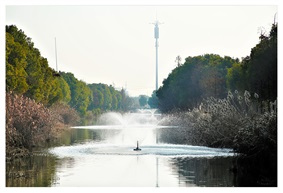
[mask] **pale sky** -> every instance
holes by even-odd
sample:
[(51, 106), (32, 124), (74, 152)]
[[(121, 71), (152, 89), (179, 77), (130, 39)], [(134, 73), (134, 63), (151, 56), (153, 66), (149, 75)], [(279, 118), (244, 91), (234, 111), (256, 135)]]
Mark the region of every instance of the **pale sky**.
[(268, 35), (275, 15), (278, 11), (276, 6), (259, 5), (243, 6), (207, 6), (203, 5), (199, 6), (184, 5), (180, 6), (149, 6), (143, 5), (137, 6), (109, 5), (105, 6), (91, 5), (86, 6), (68, 5), (57, 6), (45, 5), (36, 6), (32, 5), (8, 5), (6, 9), (6, 25), (13, 24), (24, 31), (27, 36), (31, 38), (43, 57), (47, 58), (51, 68), (56, 68), (55, 55), (55, 36), (57, 43), (57, 58), (59, 71), (72, 72), (80, 80), (90, 83), (100, 83), (111, 84), (118, 88), (126, 88), (130, 96), (137, 96), (141, 94), (150, 95), (155, 88), (155, 50), (154, 27), (151, 23), (157, 19), (164, 24), (159, 26), (159, 87), (163, 81), (176, 66), (175, 58), (180, 55), (183, 63), (186, 57), (207, 54), (216, 54), (240, 59), (249, 55), (251, 50), (259, 41), (260, 32), (263, 27)]

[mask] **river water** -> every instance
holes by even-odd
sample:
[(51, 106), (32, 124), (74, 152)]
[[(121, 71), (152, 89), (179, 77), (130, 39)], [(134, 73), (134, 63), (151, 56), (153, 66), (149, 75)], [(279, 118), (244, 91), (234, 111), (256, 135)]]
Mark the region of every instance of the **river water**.
[[(236, 157), (231, 151), (231, 149), (221, 149), (187, 145), (174, 143), (169, 143), (162, 139), (168, 129), (175, 129), (178, 133), (178, 127), (152, 125), (139, 123), (139, 125), (127, 124), (127, 127), (119, 125), (110, 126), (110, 125), (79, 127), (70, 128), (55, 145), (34, 152), (35, 156), (25, 159), (20, 159), (6, 165), (6, 186), (27, 187), (123, 187), (192, 187), (196, 186), (217, 187), (227, 187), (240, 186), (239, 181), (239, 176), (234, 170), (236, 161)], [(137, 145), (137, 140), (142, 151), (134, 151)]]

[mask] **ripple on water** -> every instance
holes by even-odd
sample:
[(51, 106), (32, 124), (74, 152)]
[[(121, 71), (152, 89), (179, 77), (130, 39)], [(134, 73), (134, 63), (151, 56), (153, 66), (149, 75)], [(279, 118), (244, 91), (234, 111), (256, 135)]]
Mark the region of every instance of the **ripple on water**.
[(81, 144), (70, 146), (66, 146), (56, 147), (49, 150), (50, 153), (56, 156), (61, 157), (73, 157), (82, 156), (105, 155), (150, 155), (167, 156), (176, 157), (180, 156), (189, 157), (206, 157), (227, 156), (233, 156), (236, 154), (232, 153), (232, 149), (222, 148), (212, 148), (201, 146), (182, 145), (168, 144), (145, 145), (140, 147), (143, 150), (139, 151), (132, 151), (136, 147), (127, 145), (103, 144), (91, 143), (87, 143), (85, 144)]

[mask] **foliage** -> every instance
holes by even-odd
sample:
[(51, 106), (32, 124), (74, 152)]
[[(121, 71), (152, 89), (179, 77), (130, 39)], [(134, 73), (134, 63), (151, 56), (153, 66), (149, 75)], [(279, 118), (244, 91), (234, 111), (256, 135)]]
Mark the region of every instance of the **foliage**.
[(64, 103), (55, 103), (54, 105), (50, 107), (50, 111), (52, 111), (54, 115), (53, 116), (55, 117), (56, 121), (57, 124), (70, 125), (70, 126), (78, 124), (80, 119), (79, 115), (77, 111), (66, 104)]
[(25, 71), (25, 70), (27, 63), (25, 59), (26, 57), (26, 52), (20, 43), (14, 41), (14, 39), (12, 35), (8, 33), (6, 33), (6, 86), (7, 90), (13, 90), (16, 92), (21, 94), (27, 91), (28, 87), (28, 85), (26, 81), (26, 77), (27, 75)]
[(27, 37), (22, 30), (18, 30), (16, 26), (12, 25), (10, 26), (6, 26), (6, 91), (12, 91), (18, 94), (23, 94), (28, 97), (35, 100), (37, 102), (43, 103), (45, 105), (50, 105), (55, 102), (63, 99), (65, 95), (63, 94), (57, 79), (53, 75), (55, 71), (48, 66), (47, 59), (42, 57), (38, 49), (34, 48), (34, 44), (32, 43), (31, 38)]
[(125, 89), (122, 89), (121, 92), (121, 103), (120, 110), (124, 112), (128, 111), (132, 109), (134, 105), (134, 98), (128, 96)]
[(226, 83), (229, 90), (237, 90), (237, 88), (241, 87), (242, 89), (245, 82), (243, 80), (244, 72), (243, 74), (242, 68), (242, 64), (238, 63), (234, 63), (232, 67), (227, 70), (227, 72)]
[(209, 97), (220, 98), (225, 98), (229, 90), (238, 90), (243, 93), (246, 90), (257, 93), (261, 96), (260, 101), (273, 101), (277, 99), (277, 23), (274, 23), (270, 32), (269, 36), (261, 34), (259, 43), (253, 48), (251, 50), (250, 56), (243, 58), (241, 62), (237, 59), (233, 59), (226, 56), (223, 58), (218, 55), (209, 54), (193, 57), (187, 57), (185, 63), (175, 68), (163, 82), (163, 84), (156, 93), (159, 101), (159, 107), (161, 111), (166, 112), (173, 111), (177, 109), (186, 111), (199, 105), (203, 99)]
[(251, 49), (250, 56), (245, 57), (242, 61), (240, 65), (234, 65), (228, 70), (227, 79), (227, 83), (230, 89), (237, 89), (241, 91), (247, 90), (258, 93), (261, 97), (261, 100), (268, 100), (273, 101), (277, 99), (277, 23), (273, 23), (269, 36), (264, 34), (259, 37), (260, 41), (255, 47)]
[(100, 83), (99, 84), (91, 83), (93, 84), (88, 84), (88, 86), (92, 92), (91, 97), (91, 102), (88, 107), (88, 110), (92, 111), (95, 115), (98, 112), (103, 112), (111, 110), (114, 111), (125, 111), (129, 110), (131, 104), (130, 99), (123, 88), (121, 91), (116, 90), (113, 86)]
[(84, 115), (85, 114), (90, 103), (91, 98), (91, 92), (89, 88), (85, 82), (79, 80), (71, 73), (60, 72), (60, 74), (65, 81), (66, 81), (70, 88), (71, 98), (71, 99), (68, 104), (73, 108), (77, 110), (80, 114), (80, 115)]
[(71, 73), (59, 72), (60, 77), (54, 76), (55, 71), (49, 67), (47, 59), (42, 57), (38, 49), (34, 47), (34, 44), (29, 37), (26, 36), (24, 32), (13, 25), (9, 26), (6, 26), (6, 91), (13, 91), (14, 93), (21, 94), (47, 106), (51, 106), (54, 104), (64, 103), (75, 109), (82, 116), (84, 116), (88, 110), (93, 111), (95, 115), (96, 113), (111, 110), (119, 110), (126, 111), (130, 105), (128, 97), (124, 90), (118, 91), (114, 89), (114, 87), (103, 84), (88, 84), (78, 79)]
[(148, 101), (148, 97), (145, 95), (140, 95), (139, 98), (139, 103), (141, 107), (145, 107), (143, 106), (147, 105)]
[(73, 73), (63, 72), (59, 72), (60, 77), (54, 76), (55, 71), (49, 67), (47, 59), (42, 57), (38, 49), (34, 47), (34, 44), (29, 37), (26, 36), (24, 32), (13, 25), (10, 26), (6, 26), (6, 91), (13, 91), (14, 93), (21, 94), (47, 106), (52, 106), (53, 104), (63, 102), (78, 111), (81, 116), (84, 116), (88, 110), (96, 114), (104, 111), (115, 110), (128, 111), (132, 106), (133, 102), (126, 93), (124, 89), (117, 91), (114, 87), (99, 83), (100, 84), (88, 84), (76, 78)]
[(159, 107), (161, 111), (166, 112), (171, 111), (175, 109), (186, 110), (191, 109), (200, 104), (201, 100), (206, 97), (211, 96), (222, 98), (227, 94), (226, 81), (227, 68), (229, 68), (239, 60), (233, 59), (226, 56), (223, 58), (218, 55), (210, 54), (205, 54), (207, 55), (192, 57), (187, 57), (185, 63), (177, 67), (169, 74), (168, 78), (163, 81), (163, 86), (157, 90), (156, 94), (159, 100)]
[(158, 108), (158, 99), (156, 95), (156, 91), (153, 91), (152, 95), (150, 95), (152, 96), (148, 98), (148, 104), (151, 108), (156, 109), (154, 108)]
[(61, 77), (59, 78), (56, 79), (56, 80), (59, 86), (60, 91), (61, 89), (60, 93), (62, 93), (62, 99), (60, 100), (59, 99), (54, 101), (53, 102), (52, 104), (56, 102), (56, 101), (60, 101), (64, 103), (68, 104), (70, 102), (71, 98), (71, 93), (70, 88), (67, 82)]

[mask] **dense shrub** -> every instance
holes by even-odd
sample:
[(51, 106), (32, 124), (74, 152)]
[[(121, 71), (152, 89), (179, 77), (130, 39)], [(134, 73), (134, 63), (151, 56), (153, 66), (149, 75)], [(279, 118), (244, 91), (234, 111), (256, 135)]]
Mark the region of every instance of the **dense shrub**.
[(80, 118), (77, 111), (66, 104), (62, 103), (57, 103), (50, 107), (50, 109), (54, 115), (55, 118), (57, 123), (60, 123), (66, 125), (75, 125), (79, 122)]
[(11, 93), (6, 93), (6, 148), (15, 147), (30, 149), (34, 146), (39, 144), (49, 139), (50, 137), (51, 130), (54, 124), (51, 113), (48, 109), (41, 104), (37, 103), (33, 100), (23, 96), (18, 95)]
[(72, 125), (78, 122), (79, 117), (76, 111), (65, 104), (59, 103), (55, 105), (49, 109), (42, 104), (38, 103), (34, 100), (29, 98), (22, 95), (18, 95), (11, 92), (7, 92), (6, 95), (6, 157), (18, 156), (19, 154), (26, 155), (32, 148), (32, 147), (44, 145), (44, 144), (52, 139), (57, 136), (65, 125)]

